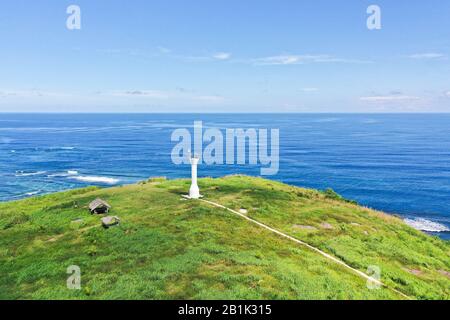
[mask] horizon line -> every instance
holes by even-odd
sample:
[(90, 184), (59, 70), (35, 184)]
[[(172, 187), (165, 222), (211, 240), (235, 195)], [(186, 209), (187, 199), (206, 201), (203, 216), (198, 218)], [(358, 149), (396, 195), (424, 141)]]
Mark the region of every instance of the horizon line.
[(14, 112), (5, 111), (5, 112), (0, 111), (0, 114), (14, 114), (18, 115), (23, 114), (84, 114), (88, 115), (91, 114), (134, 114), (138, 115), (163, 114), (171, 115), (184, 114), (212, 114), (210, 115), (219, 114), (221, 115), (226, 114), (288, 114), (370, 114), (374, 115), (381, 114), (393, 114), (398, 115), (405, 114), (450, 114), (450, 111), (446, 112), (423, 112), (419, 111), (415, 112), (354, 112), (337, 111), (329, 112), (238, 112), (240, 111), (234, 112), (123, 112), (119, 111), (117, 112), (113, 111), (87, 112), (38, 112), (34, 111)]

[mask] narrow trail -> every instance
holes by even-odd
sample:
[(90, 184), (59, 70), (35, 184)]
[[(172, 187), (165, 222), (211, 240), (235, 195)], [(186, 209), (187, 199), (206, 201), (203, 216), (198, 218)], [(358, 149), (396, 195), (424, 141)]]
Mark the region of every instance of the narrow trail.
[(407, 299), (412, 300), (412, 298), (405, 294), (389, 286), (378, 280), (373, 278), (365, 273), (350, 266), (344, 262), (333, 256), (307, 243), (297, 239), (291, 236), (273, 228), (249, 217), (237, 211), (214, 202), (208, 200), (202, 199), (197, 199), (200, 201), (219, 208), (224, 209), (237, 215), (246, 220), (278, 235), (288, 239), (296, 243), (306, 247), (313, 251), (338, 264), (350, 270), (354, 273), (367, 280), (378, 285), (386, 288), (398, 294)]

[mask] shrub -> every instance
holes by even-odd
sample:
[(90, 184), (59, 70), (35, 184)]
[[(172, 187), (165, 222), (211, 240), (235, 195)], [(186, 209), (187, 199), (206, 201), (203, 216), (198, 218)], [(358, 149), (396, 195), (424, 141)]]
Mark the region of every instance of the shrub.
[(350, 203), (357, 205), (358, 203), (356, 201), (347, 199), (343, 197), (332, 189), (331, 188), (327, 188), (323, 193), (324, 194), (326, 198), (334, 200), (343, 201), (349, 203)]

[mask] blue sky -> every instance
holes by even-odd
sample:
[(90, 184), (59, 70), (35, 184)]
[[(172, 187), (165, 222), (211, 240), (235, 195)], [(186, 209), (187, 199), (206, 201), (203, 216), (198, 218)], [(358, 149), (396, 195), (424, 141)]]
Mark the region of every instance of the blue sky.
[[(127, 1), (101, 0), (76, 1), (48, 0), (5, 0), (0, 3), (0, 112), (450, 112), (450, 2), (446, 0), (427, 1), (409, 0), (384, 1), (344, 0), (245, 0), (209, 1), (203, 0), (131, 0)], [(71, 3), (81, 7), (81, 30), (67, 30), (66, 25), (66, 9)], [(366, 9), (371, 3), (381, 7), (382, 30), (368, 30)]]

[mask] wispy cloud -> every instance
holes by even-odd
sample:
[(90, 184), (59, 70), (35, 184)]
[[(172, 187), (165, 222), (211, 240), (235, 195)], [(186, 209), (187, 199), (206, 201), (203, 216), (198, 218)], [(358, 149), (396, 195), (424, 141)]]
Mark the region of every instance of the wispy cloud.
[(407, 101), (411, 101), (420, 100), (420, 97), (415, 96), (401, 95), (378, 95), (376, 96), (368, 96), (360, 97), (360, 101), (379, 103), (377, 102), (382, 102)]
[(285, 55), (279, 55), (253, 59), (252, 63), (256, 65), (266, 66), (269, 65), (293, 65), (313, 63), (353, 63), (360, 64), (373, 63), (372, 61), (364, 60), (351, 59), (335, 57), (331, 55), (323, 55), (325, 54), (317, 55), (308, 55), (310, 54), (302, 55), (294, 55), (289, 54)]
[(172, 50), (163, 46), (158, 46), (157, 49), (160, 53), (167, 54), (171, 53), (172, 51)]
[(63, 97), (68, 96), (67, 94), (58, 92), (53, 92), (40, 90), (36, 89), (31, 89), (33, 90), (6, 90), (0, 91), (0, 97), (6, 98), (10, 97), (19, 98), (26, 98), (45, 97)]
[(104, 94), (102, 95), (109, 95), (119, 97), (141, 97), (159, 99), (165, 99), (169, 98), (169, 94), (165, 92), (153, 90), (130, 90), (128, 91), (116, 91)]
[(408, 58), (415, 59), (442, 59), (448, 57), (444, 54), (440, 53), (416, 53), (418, 54), (414, 54), (408, 55)]
[(175, 55), (172, 57), (188, 61), (201, 62), (225, 61), (230, 59), (232, 55), (231, 53), (223, 52), (219, 52), (217, 53), (205, 55), (199, 55), (195, 56), (195, 55), (190, 56), (184, 55)]
[(180, 91), (177, 87), (175, 90), (171, 91), (149, 90), (126, 90), (103, 92), (98, 92), (95, 94), (105, 97), (116, 97), (132, 99), (140, 99), (133, 101), (159, 100), (182, 101), (199, 101), (211, 103), (218, 103), (224, 101), (225, 99), (223, 96), (215, 94), (196, 94), (189, 90), (184, 89)]
[(254, 61), (256, 65), (284, 65), (299, 64), (304, 62), (306, 58), (306, 57), (299, 56), (293, 55), (281, 55), (277, 56), (274, 56), (256, 59)]
[(224, 101), (225, 99), (224, 97), (217, 95), (205, 95), (201, 96), (197, 96), (193, 97), (193, 99), (205, 102), (215, 103)]
[(96, 52), (106, 55), (113, 56), (137, 56), (142, 58), (146, 58), (150, 59), (163, 57), (168, 58), (189, 61), (208, 61), (223, 60), (227, 60), (231, 58), (232, 54), (228, 52), (218, 52), (205, 54), (191, 55), (176, 52), (170, 48), (163, 46), (158, 46), (151, 50), (147, 50), (124, 48), (115, 48), (97, 49)]
[(148, 52), (137, 49), (101, 49), (96, 52), (113, 56), (125, 55), (150, 59), (158, 57), (163, 57), (187, 61), (198, 62), (231, 61), (237, 63), (242, 63), (260, 66), (291, 65), (296, 65), (316, 63), (337, 63), (360, 64), (368, 64), (373, 63), (373, 61), (338, 57), (328, 54), (284, 54), (255, 58), (249, 58), (245, 59), (241, 58), (234, 58), (232, 53), (224, 51), (219, 51), (214, 53), (196, 54), (191, 55), (183, 53), (178, 53), (164, 46), (157, 46), (153, 52)]
[(215, 59), (220, 60), (227, 60), (231, 58), (231, 53), (223, 52), (219, 52), (214, 54), (211, 56)]

